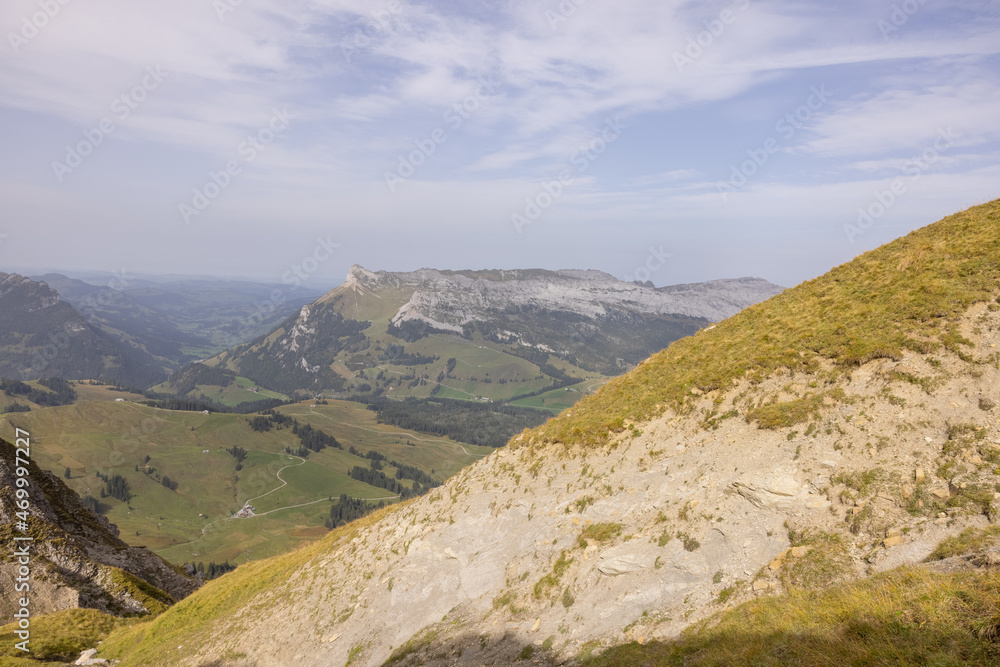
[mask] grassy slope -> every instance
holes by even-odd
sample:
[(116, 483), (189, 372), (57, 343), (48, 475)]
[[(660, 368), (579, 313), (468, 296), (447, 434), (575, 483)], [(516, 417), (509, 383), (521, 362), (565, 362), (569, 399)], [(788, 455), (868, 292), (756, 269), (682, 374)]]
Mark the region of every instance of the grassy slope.
[(709, 391), (726, 388), (745, 376), (764, 378), (778, 369), (816, 371), (825, 358), (843, 370), (878, 357), (899, 357), (906, 348), (928, 351), (942, 345), (961, 352), (961, 342), (951, 323), (974, 303), (994, 298), (1000, 283), (1000, 199), (951, 216), (865, 254), (816, 279), (804, 283), (689, 338), (679, 340), (625, 376), (614, 379), (599, 392), (531, 433), (531, 439), (546, 442), (597, 444), (624, 428), (627, 421), (642, 422), (669, 408), (682, 410), (694, 389)]
[[(470, 340), (453, 335), (434, 334), (405, 346), (408, 352), (426, 355), (436, 355), (441, 358), (433, 364), (413, 367), (379, 363), (380, 368), (391, 374), (407, 374), (415, 370), (418, 376), (430, 375), (427, 385), (411, 389), (394, 387), (391, 394), (394, 398), (398, 396), (428, 396), (435, 383), (439, 372), (445, 370), (447, 359), (453, 356), (458, 362), (450, 377), (442, 380), (442, 389), (437, 395), (443, 398), (470, 399), (480, 396), (498, 401), (506, 400), (516, 395), (539, 390), (551, 385), (553, 380), (546, 376), (541, 379), (536, 379), (540, 372), (537, 366), (526, 360), (502, 352), (500, 345), (480, 339)], [(399, 343), (394, 338), (385, 335), (378, 337), (383, 343)], [(594, 375), (573, 367), (572, 372), (581, 377)], [(367, 370), (366, 376), (372, 378), (379, 372), (378, 368)], [(502, 378), (508, 380), (503, 385), (497, 381)], [(487, 376), (491, 379), (491, 383), (482, 382)]]
[[(196, 385), (195, 389), (188, 392), (185, 397), (194, 400), (199, 400), (203, 397), (220, 404), (232, 407), (238, 406), (242, 403), (255, 402), (270, 398), (284, 400), (289, 400), (289, 396), (259, 387), (256, 393), (249, 388), (258, 386), (252, 380), (242, 377), (237, 377), (233, 383), (226, 387), (215, 385)], [(155, 392), (169, 394), (177, 393), (174, 387), (170, 382), (163, 382), (150, 389)]]
[[(399, 288), (381, 287), (377, 296), (366, 290), (359, 294), (345, 287), (335, 289), (319, 300), (319, 304), (331, 304), (343, 317), (373, 323), (364, 333), (372, 342), (373, 347), (361, 354), (370, 366), (363, 371), (364, 379), (358, 379), (348, 363), (356, 355), (342, 352), (331, 365), (331, 369), (355, 385), (365, 382), (373, 385), (380, 371), (389, 377), (409, 376), (413, 372), (418, 377), (426, 377), (427, 383), (416, 387), (394, 385), (386, 394), (393, 398), (414, 397), (427, 398), (435, 386), (438, 374), (446, 369), (446, 361), (453, 356), (459, 362), (451, 376), (443, 381), (438, 397), (471, 400), (479, 396), (497, 401), (505, 401), (516, 395), (542, 390), (554, 382), (547, 376), (536, 380), (540, 373), (538, 366), (528, 361), (504, 352), (504, 346), (483, 339), (477, 334), (473, 340), (447, 334), (434, 334), (404, 345), (408, 353), (440, 357), (435, 363), (416, 366), (397, 365), (378, 360), (375, 347), (402, 343), (387, 332), (390, 320), (413, 294), (413, 287), (404, 286)], [(577, 377), (604, 382), (607, 378), (551, 357), (550, 362)], [(574, 403), (582, 394), (576, 393), (545, 405), (545, 409), (556, 412)], [(232, 352), (226, 352), (209, 361), (209, 365), (223, 363), (232, 370), (238, 370), (232, 361)], [(251, 351), (257, 351), (265, 344), (272, 343), (285, 334), (285, 329), (279, 329)], [(219, 388), (206, 388), (207, 397), (226, 402), (216, 397)], [(485, 377), (492, 379), (490, 383), (482, 382)], [(497, 382), (502, 378), (508, 381), (503, 384)]]
[(795, 591), (781, 596), (749, 601), (689, 629), (675, 642), (641, 645), (634, 643), (610, 649), (597, 658), (583, 661), (587, 667), (611, 667), (641, 665), (992, 665), (1000, 664), (1000, 571), (935, 574), (919, 568), (902, 568), (858, 582), (817, 592)]
[(14, 622), (0, 627), (0, 667), (36, 667), (53, 664), (57, 665), (75, 661), (83, 650), (93, 648), (111, 632), (115, 629), (129, 626), (136, 621), (114, 617), (91, 609), (71, 609), (31, 619), (30, 658), (13, 645), (21, 640), (13, 632), (18, 628)]
[[(61, 475), (68, 466), (72, 476), (65, 481), (79, 493), (98, 497), (102, 483), (94, 473), (121, 474), (129, 481), (134, 497), (130, 505), (107, 497), (108, 518), (120, 527), (124, 541), (149, 547), (172, 562), (257, 559), (283, 553), (325, 533), (323, 526), (331, 502), (342, 493), (370, 500), (393, 495), (346, 476), (356, 464), (367, 468), (369, 461), (333, 448), (311, 454), (306, 463), (282, 453), (287, 444), (297, 449), (299, 442), (288, 429), (257, 434), (247, 426), (247, 416), (158, 410), (135, 404), (106, 402), (83, 403), (9, 416), (14, 423), (30, 431), (38, 447), (32, 452), (40, 465)], [(307, 403), (284, 406), (281, 410), (336, 437), (346, 449), (352, 445), (362, 452), (376, 450), (405, 464), (416, 466), (442, 480), (492, 450), (377, 424), (374, 413), (355, 404), (337, 401), (311, 409)], [(252, 503), (260, 513), (309, 502), (314, 504), (248, 520), (227, 520), (245, 501), (280, 487), (276, 474), (287, 465), (281, 475), (288, 485)], [(147, 454), (155, 471), (180, 483), (177, 491), (168, 490), (154, 478), (135, 470)], [(238, 445), (250, 452), (242, 470), (237, 473), (234, 458), (223, 449)], [(385, 473), (394, 477), (395, 469), (387, 465)]]
[[(415, 466), (429, 472), (433, 469), (435, 478), (442, 481), (467, 465), (489, 454), (494, 449), (459, 442), (431, 434), (423, 434), (377, 423), (374, 412), (359, 404), (345, 401), (330, 401), (328, 405), (317, 405), (313, 409), (307, 402), (281, 407), (279, 411), (331, 434), (343, 442), (345, 447), (352, 445), (362, 452), (374, 449), (403, 464)], [(341, 452), (330, 452), (336, 454), (351, 455)], [(416, 446), (406, 445), (412, 441)], [(390, 466), (386, 470), (394, 471)]]

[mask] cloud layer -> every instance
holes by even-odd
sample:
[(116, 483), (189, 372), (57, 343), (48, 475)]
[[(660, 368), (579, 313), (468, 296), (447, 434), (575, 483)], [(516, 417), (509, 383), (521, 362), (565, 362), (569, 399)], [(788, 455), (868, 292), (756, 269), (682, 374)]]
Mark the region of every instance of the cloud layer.
[[(341, 238), (341, 252), (315, 278), (331, 287), (354, 261), (386, 269), (538, 266), (592, 268), (628, 275), (652, 243), (670, 248), (676, 260), (652, 278), (659, 284), (754, 273), (788, 284), (821, 273), (831, 265), (954, 210), (997, 196), (1000, 18), (998, 2), (767, 2), (756, 0), (703, 3), (646, 0), (467, 3), (380, 1), (176, 0), (170, 3), (129, 3), (122, 0), (11, 0), (0, 7), (0, 137), (3, 141), (0, 190), (8, 209), (0, 223), (0, 265), (111, 270), (125, 265), (166, 272), (252, 275), (277, 280), (289, 263), (310, 251), (318, 233)], [(851, 234), (858, 212), (897, 178), (913, 178), (919, 177), (870, 228)]]

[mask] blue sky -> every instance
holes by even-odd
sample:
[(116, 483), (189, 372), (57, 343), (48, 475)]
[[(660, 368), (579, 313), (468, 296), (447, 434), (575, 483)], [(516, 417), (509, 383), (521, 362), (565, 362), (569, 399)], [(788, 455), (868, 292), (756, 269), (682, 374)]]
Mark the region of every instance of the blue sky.
[(1000, 197), (1000, 2), (867, 1), (823, 2), (589, 0), (482, 2), (211, 0), (132, 2), (117, 0), (6, 0), (0, 9), (0, 270), (126, 271), (251, 277), (277, 283), (295, 266), (316, 286), (334, 287), (354, 262), (372, 269), (461, 268), (592, 268), (661, 285), (751, 274), (790, 286), (955, 211)]

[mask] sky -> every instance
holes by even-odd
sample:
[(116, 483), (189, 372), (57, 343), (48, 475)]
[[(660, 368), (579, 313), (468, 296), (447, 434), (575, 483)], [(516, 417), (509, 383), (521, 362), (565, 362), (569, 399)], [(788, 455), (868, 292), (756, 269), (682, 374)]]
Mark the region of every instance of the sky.
[(0, 270), (211, 275), (335, 288), (353, 263), (375, 270), (515, 268), (594, 269), (662, 285), (755, 275), (789, 287), (953, 212), (1000, 197), (1000, 1), (863, 0), (819, 1), (525, 0), (496, 1), (316, 0), (4, 0), (0, 14)]

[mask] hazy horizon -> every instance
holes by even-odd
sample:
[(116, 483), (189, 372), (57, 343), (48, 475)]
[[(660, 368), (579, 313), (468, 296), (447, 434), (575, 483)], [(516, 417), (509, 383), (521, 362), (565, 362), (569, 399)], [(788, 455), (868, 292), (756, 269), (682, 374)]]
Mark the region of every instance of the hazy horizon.
[(107, 1), (13, 0), (0, 7), (0, 135), (5, 155), (0, 161), (0, 267), (62, 267), (61, 272), (142, 272), (237, 277), (276, 284), (294, 266), (316, 263), (306, 282), (312, 286), (338, 285), (351, 264), (396, 272), (418, 268), (581, 268), (666, 285), (751, 275), (790, 287), (921, 226), (1000, 195), (1000, 133), (994, 120), (1000, 101), (1000, 2), (765, 2), (754, 0), (702, 3), (631, 0), (610, 5), (574, 0), (541, 3), (505, 2), (460, 6), (439, 2), (332, 0), (303, 3), (180, 0), (164, 6)]
[[(271, 281), (251, 276), (240, 275), (180, 274), (175, 273), (163, 274), (128, 271), (118, 271), (104, 272), (85, 269), (62, 269), (55, 267), (0, 267), (0, 273), (13, 273), (29, 277), (41, 277), (48, 274), (59, 274), (71, 279), (80, 280), (98, 287), (106, 287), (105, 282), (114, 282), (113, 289), (118, 289), (119, 280), (124, 277), (128, 280), (138, 280), (162, 283), (196, 281), (245, 282), (290, 287), (294, 285), (289, 281)], [(392, 273), (409, 273), (427, 269), (443, 271), (477, 271), (510, 270), (509, 267), (461, 267), (449, 268), (422, 266), (396, 270), (362, 267), (374, 272), (385, 271)], [(300, 282), (295, 285), (313, 291), (329, 291), (341, 285), (348, 272), (346, 268), (343, 277), (332, 278), (333, 282), (325, 282), (322, 276), (310, 276), (309, 280)], [(668, 283), (660, 283), (651, 280), (656, 288), (696, 282), (706, 282), (712, 280), (732, 280), (744, 278), (762, 278), (762, 276), (740, 276), (732, 275), (713, 278), (701, 281), (684, 281)], [(519, 267), (515, 270), (545, 270), (549, 271), (600, 270), (582, 267), (561, 267), (557, 268), (533, 266), (531, 267)], [(795, 285), (779, 285), (783, 287), (791, 287)], [(613, 277), (624, 280), (621, 276)]]

